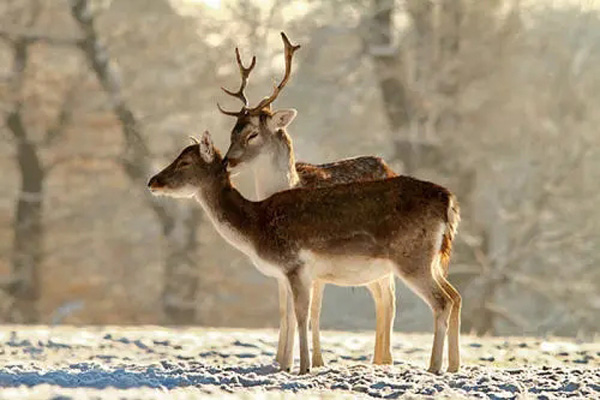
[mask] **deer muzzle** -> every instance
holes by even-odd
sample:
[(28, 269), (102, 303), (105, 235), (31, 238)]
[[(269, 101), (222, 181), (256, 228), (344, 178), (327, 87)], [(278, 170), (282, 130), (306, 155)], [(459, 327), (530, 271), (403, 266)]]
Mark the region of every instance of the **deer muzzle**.
[(164, 186), (164, 184), (159, 177), (159, 175), (155, 175), (149, 180), (148, 184), (148, 188), (152, 191), (154, 191), (162, 189)]
[(239, 163), (239, 161), (237, 159), (229, 157), (227, 155), (224, 157), (222, 162), (224, 167), (229, 171), (233, 168), (235, 168)]

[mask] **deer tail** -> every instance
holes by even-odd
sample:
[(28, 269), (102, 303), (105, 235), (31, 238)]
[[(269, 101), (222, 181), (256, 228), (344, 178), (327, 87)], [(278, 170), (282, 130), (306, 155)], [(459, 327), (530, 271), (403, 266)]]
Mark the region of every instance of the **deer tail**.
[(442, 238), (442, 242), (440, 250), (440, 263), (444, 277), (448, 276), (449, 265), (452, 248), (452, 243), (456, 234), (459, 222), (460, 222), (460, 211), (458, 202), (455, 196), (450, 193), (448, 197), (446, 213), (445, 229)]

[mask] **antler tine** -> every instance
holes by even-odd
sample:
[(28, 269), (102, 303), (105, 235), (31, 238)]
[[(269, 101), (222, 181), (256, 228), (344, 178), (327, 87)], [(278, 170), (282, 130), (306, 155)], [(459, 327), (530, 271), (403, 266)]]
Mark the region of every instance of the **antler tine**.
[(217, 106), (220, 112), (224, 114), (229, 116), (238, 117), (242, 114), (244, 113), (245, 108), (241, 108), (243, 109), (240, 111), (228, 111), (223, 109), (217, 101)]
[(292, 45), (287, 36), (284, 32), (281, 32), (281, 36), (284, 44), (285, 68), (285, 73), (283, 78), (279, 84), (275, 86), (272, 95), (260, 101), (257, 106), (247, 110), (251, 113), (255, 113), (258, 112), (264, 108), (272, 103), (278, 96), (281, 91), (285, 86), (290, 78), (292, 65), (292, 60), (294, 53), (302, 46), (298, 45)]
[(223, 87), (220, 88), (226, 93), (241, 100), (244, 104), (244, 108), (248, 106), (248, 100), (244, 93), (250, 73), (256, 65), (256, 56), (253, 56), (250, 64), (247, 68), (243, 65), (239, 51), (237, 47), (235, 49), (236, 59), (239, 69), (241, 77), (241, 83), (239, 88), (237, 92), (234, 92)]

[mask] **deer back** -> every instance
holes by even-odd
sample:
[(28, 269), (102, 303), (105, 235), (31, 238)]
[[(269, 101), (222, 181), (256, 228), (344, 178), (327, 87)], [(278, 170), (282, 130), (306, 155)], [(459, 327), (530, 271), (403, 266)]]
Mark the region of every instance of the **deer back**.
[(358, 182), (315, 189), (309, 188), (299, 188), (278, 193), (258, 204), (258, 224), (262, 233), (262, 239), (276, 247), (294, 250), (311, 250), (329, 254), (341, 254), (356, 255), (372, 257), (385, 257), (394, 245), (409, 249), (414, 243), (434, 236), (438, 239), (441, 224), (447, 223), (447, 212), (452, 196), (448, 190), (435, 184), (404, 176), (399, 176), (383, 180), (367, 182)]
[(365, 181), (389, 178), (396, 175), (380, 157), (368, 156), (359, 156), (361, 157), (349, 158), (334, 162), (321, 164), (313, 164), (301, 162), (296, 162), (295, 167), (300, 179), (300, 185), (303, 187), (321, 187), (349, 183), (357, 181)]

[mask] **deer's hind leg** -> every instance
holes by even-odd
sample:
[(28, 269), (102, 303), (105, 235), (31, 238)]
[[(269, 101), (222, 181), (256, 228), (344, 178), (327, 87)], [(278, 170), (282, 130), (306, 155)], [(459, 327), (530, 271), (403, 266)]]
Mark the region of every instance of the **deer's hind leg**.
[(462, 299), (459, 293), (448, 281), (439, 268), (437, 268), (437, 272), (435, 278), (452, 300), (452, 309), (450, 313), (448, 331), (448, 372), (457, 372), (460, 367), (460, 331), (461, 309)]
[(412, 259), (409, 266), (406, 259), (402, 261), (404, 265), (398, 265), (399, 275), (411, 288), (416, 293), (429, 305), (432, 310), (434, 319), (434, 336), (430, 361), (428, 371), (434, 373), (440, 373), (442, 367), (444, 344), (448, 328), (448, 320), (453, 306), (451, 297), (443, 288), (434, 275), (432, 267), (437, 267), (431, 264), (431, 259), (426, 262), (421, 257), (418, 262)]

